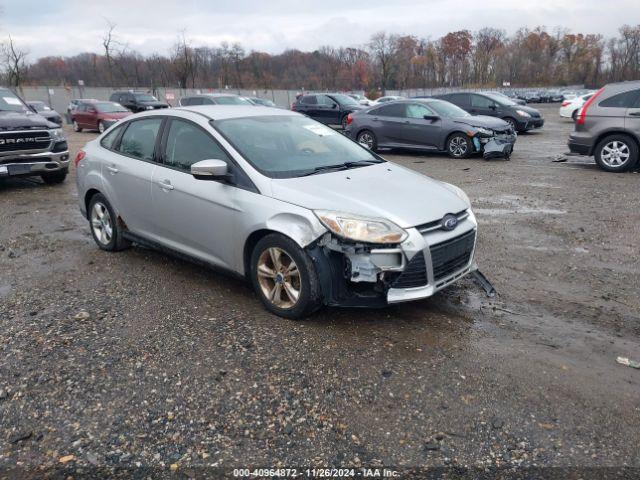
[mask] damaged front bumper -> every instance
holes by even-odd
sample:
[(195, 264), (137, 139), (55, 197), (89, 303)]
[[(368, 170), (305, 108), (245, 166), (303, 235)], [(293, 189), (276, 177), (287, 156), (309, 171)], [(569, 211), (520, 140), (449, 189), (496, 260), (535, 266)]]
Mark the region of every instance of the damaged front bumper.
[(475, 150), (482, 153), (484, 159), (488, 160), (494, 158), (504, 158), (509, 159), (513, 151), (514, 146), (518, 136), (513, 132), (512, 134), (499, 134), (492, 136), (483, 136), (477, 135), (473, 137), (473, 141)]
[(477, 269), (474, 259), (476, 241), (477, 225), (474, 215), (470, 210), (458, 213), (459, 223), (453, 231), (442, 230), (436, 222), (408, 229), (409, 237), (399, 245), (387, 247), (345, 242), (330, 234), (326, 234), (307, 248), (318, 272), (326, 305), (373, 307), (421, 299), (428, 297)]

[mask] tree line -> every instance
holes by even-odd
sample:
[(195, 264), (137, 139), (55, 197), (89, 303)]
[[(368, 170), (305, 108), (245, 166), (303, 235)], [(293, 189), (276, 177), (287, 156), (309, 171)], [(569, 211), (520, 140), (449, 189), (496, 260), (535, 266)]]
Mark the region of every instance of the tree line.
[(640, 79), (640, 26), (622, 26), (614, 38), (606, 38), (598, 34), (573, 33), (559, 27), (550, 32), (543, 27), (522, 28), (510, 37), (502, 30), (487, 27), (474, 32), (467, 30), (451, 32), (435, 40), (409, 35), (400, 35), (381, 32), (374, 34), (366, 45), (355, 47), (323, 46), (311, 52), (290, 49), (278, 54), (246, 50), (240, 43), (224, 43), (216, 46), (196, 46), (182, 31), (169, 52), (144, 56), (119, 41), (116, 24), (109, 23), (103, 35), (101, 53), (82, 53), (71, 56), (51, 56), (29, 61), (29, 53), (19, 47), (10, 36), (0, 47), (0, 64), (4, 84), (16, 87), (23, 85), (77, 85), (80, 79), (88, 86), (119, 87), (230, 88), (333, 90), (362, 90), (370, 93), (415, 88), (454, 87), (495, 87), (507, 82), (512, 86), (553, 86), (583, 84), (591, 88), (612, 81)]

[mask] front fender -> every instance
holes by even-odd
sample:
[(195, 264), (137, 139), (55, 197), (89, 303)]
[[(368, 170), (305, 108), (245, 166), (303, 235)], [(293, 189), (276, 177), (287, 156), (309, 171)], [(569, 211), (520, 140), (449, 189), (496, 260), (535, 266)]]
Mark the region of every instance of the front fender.
[(327, 230), (313, 214), (304, 216), (294, 213), (278, 213), (268, 218), (264, 224), (267, 229), (281, 233), (292, 239), (302, 248), (306, 247), (327, 231)]

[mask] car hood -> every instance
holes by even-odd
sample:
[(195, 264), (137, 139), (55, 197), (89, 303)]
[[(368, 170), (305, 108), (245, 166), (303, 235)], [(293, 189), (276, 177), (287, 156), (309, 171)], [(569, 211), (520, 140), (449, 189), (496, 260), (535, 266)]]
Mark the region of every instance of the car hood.
[(389, 162), (370, 166), (297, 178), (272, 180), (272, 196), (277, 199), (313, 210), (317, 209), (338, 211), (362, 216), (387, 218), (402, 228), (407, 228), (441, 219), (446, 213), (457, 213), (471, 206), (455, 193), (451, 186)]
[(41, 115), (33, 113), (25, 113), (10, 111), (0, 111), (0, 129), (12, 130), (24, 128), (27, 129), (36, 129), (40, 128), (45, 129), (57, 128), (59, 126), (49, 121)]
[(49, 111), (39, 112), (38, 111), (38, 115), (40, 115), (48, 119), (51, 118), (57, 118), (61, 116), (54, 110), (47, 110)]
[(456, 123), (468, 125), (474, 127), (481, 127), (493, 129), (503, 129), (509, 127), (508, 123), (503, 120), (499, 118), (488, 116), (484, 116), (481, 115), (477, 116), (463, 117), (451, 118)]
[(519, 110), (525, 111), (534, 117), (539, 117), (541, 116), (540, 111), (536, 109), (531, 107), (518, 105), (516, 108)]

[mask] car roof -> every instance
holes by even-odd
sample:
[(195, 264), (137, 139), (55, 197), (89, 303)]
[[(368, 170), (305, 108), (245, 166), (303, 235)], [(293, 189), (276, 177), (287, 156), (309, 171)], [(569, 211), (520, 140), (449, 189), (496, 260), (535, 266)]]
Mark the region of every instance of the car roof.
[(202, 93), (200, 94), (185, 95), (183, 98), (202, 97), (241, 97), (243, 96), (233, 93)]
[[(302, 116), (301, 114), (288, 110), (271, 107), (263, 107), (257, 108), (252, 105), (204, 105), (202, 106), (183, 106), (170, 109), (172, 112), (185, 111), (192, 112), (204, 115), (214, 120), (219, 120), (235, 118), (252, 117), (259, 117), (267, 115), (274, 116)], [(147, 113), (157, 115), (163, 113), (156, 111)]]

